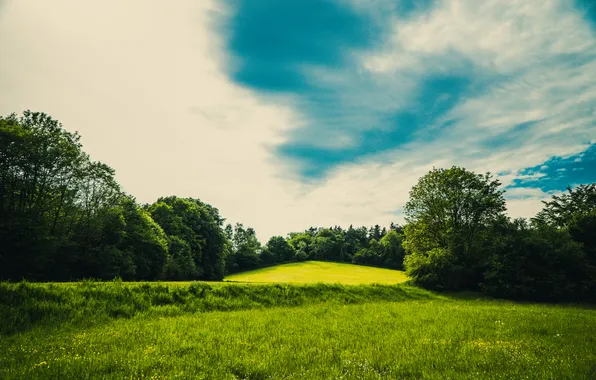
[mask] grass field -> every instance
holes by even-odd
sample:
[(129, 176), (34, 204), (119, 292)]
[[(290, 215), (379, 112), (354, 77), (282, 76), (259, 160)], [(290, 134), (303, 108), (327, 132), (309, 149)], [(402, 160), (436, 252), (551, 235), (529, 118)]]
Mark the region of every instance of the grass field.
[[(524, 304), (502, 301), (446, 297), (403, 285), (284, 285), (200, 284), (183, 285), (108, 283), (82, 283), (65, 286), (50, 284), (0, 284), (0, 309), (3, 323), (0, 344), (0, 379), (79, 379), (90, 378), (139, 379), (436, 379), (596, 379), (596, 310), (588, 307)], [(6, 328), (11, 322), (24, 328)]]
[(330, 283), (353, 284), (369, 284), (373, 283), (386, 284), (393, 284), (405, 282), (407, 278), (404, 272), (395, 270), (339, 263), (312, 261), (301, 262), (279, 265), (231, 275), (225, 278), (225, 281), (247, 282), (270, 283)]

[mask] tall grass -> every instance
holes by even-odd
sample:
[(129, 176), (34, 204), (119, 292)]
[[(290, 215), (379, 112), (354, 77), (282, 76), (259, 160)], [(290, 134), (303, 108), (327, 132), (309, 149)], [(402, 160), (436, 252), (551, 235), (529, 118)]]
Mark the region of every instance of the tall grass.
[[(354, 305), (323, 303), (291, 308), (277, 308), (186, 314), (168, 317), (151, 312), (86, 328), (38, 329), (0, 339), (0, 378), (15, 379), (329, 379), (596, 379), (596, 311), (579, 307), (521, 304), (501, 301), (457, 300), (415, 300), (403, 302), (382, 302)], [(307, 288), (315, 293), (323, 288)]]
[(545, 305), (438, 295), (406, 285), (368, 285), (352, 286), (321, 284), (315, 285), (195, 283), (102, 283), (89, 282), (60, 284), (0, 283), (0, 379), (379, 379), (596, 379), (596, 309), (589, 307), (566, 305)]
[(61, 284), (57, 283), (0, 283), (0, 334), (8, 335), (27, 330), (39, 325), (45, 328), (66, 324), (88, 326), (115, 318), (129, 318), (141, 313), (148, 313), (167, 315), (213, 311), (227, 311), (260, 308), (304, 306), (326, 302), (345, 304), (353, 304), (380, 301), (400, 301), (414, 299), (429, 299), (438, 297), (433, 293), (405, 285), (375, 285), (347, 286), (336, 284), (291, 285), (287, 284), (241, 284), (207, 283), (196, 282), (183, 284), (167, 283), (147, 283), (101, 282), (86, 281), (86, 282)]

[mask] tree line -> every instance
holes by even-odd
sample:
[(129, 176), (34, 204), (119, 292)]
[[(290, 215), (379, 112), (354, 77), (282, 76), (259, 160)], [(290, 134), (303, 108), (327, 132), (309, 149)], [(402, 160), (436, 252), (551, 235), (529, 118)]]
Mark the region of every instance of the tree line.
[(154, 204), (138, 204), (132, 196), (124, 193), (114, 177), (115, 171), (104, 163), (93, 161), (82, 149), (79, 134), (66, 131), (59, 122), (44, 113), (26, 111), (20, 117), (15, 114), (0, 118), (0, 279), (8, 280), (61, 281), (89, 278), (108, 279), (119, 277), (125, 280), (222, 280), (225, 274), (293, 260), (334, 260), (400, 268), (403, 257), (399, 236), (380, 227), (349, 229), (345, 231), (338, 227), (328, 229), (312, 228), (302, 233), (293, 233), (289, 239), (275, 235), (263, 247), (257, 239), (254, 229), (240, 224), (224, 226), (225, 220), (214, 207), (198, 199), (171, 196), (159, 198)]
[(263, 245), (257, 240), (255, 230), (240, 223), (226, 225), (217, 208), (195, 198), (162, 197), (152, 204), (139, 204), (134, 197), (124, 193), (114, 177), (115, 171), (103, 163), (94, 161), (83, 151), (78, 134), (66, 131), (58, 121), (43, 113), (26, 111), (20, 116), (13, 114), (0, 118), (0, 280), (64, 281), (88, 278), (135, 280), (221, 280), (227, 274), (284, 262), (310, 260), (336, 261), (406, 270), (413, 282), (424, 287), (439, 290), (475, 290), (498, 296), (529, 299), (591, 299), (596, 292), (596, 184), (582, 185), (553, 198), (534, 219), (511, 219), (507, 217), (501, 184), (489, 174), (479, 175), (458, 167), (430, 170), (413, 188), (405, 208), (406, 226), (338, 227), (316, 227), (271, 238)]
[(368, 228), (364, 226), (355, 228), (351, 225), (347, 229), (337, 226), (327, 228), (313, 227), (301, 232), (290, 232), (286, 238), (279, 236), (273, 236), (263, 247), (256, 238), (254, 229), (245, 227), (238, 222), (234, 228), (229, 224), (225, 227), (228, 238), (232, 243), (226, 261), (226, 269), (228, 273), (233, 273), (279, 263), (310, 260), (341, 262), (351, 263), (396, 269), (402, 269), (405, 251), (402, 246), (403, 228), (392, 223), (389, 230), (378, 225)]
[(487, 173), (482, 176), (458, 167), (447, 169), (434, 169), (420, 179), (413, 188), (405, 208), (407, 223), (404, 230), (404, 245), (406, 252), (404, 263), (406, 271), (414, 282), (424, 287), (439, 290), (474, 290), (501, 297), (532, 300), (596, 301), (596, 184), (585, 184), (574, 188), (568, 187), (567, 192), (544, 203), (544, 208), (532, 219), (511, 219), (505, 213), (505, 202), (500, 182)]

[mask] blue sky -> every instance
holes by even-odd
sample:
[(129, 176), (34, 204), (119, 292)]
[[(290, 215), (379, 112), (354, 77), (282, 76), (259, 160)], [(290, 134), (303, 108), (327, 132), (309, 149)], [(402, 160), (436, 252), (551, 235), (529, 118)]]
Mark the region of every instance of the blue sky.
[(0, 3), (0, 87), (12, 96), (0, 98), (0, 114), (29, 109), (46, 111), (63, 122), (66, 128), (80, 130), (87, 152), (114, 167), (124, 188), (145, 203), (167, 194), (198, 197), (215, 205), (232, 222), (239, 221), (256, 228), (261, 239), (314, 225), (385, 224), (402, 221), (399, 211), (407, 200), (410, 187), (430, 168), (460, 165), (479, 172), (492, 171), (507, 189), (509, 215), (531, 217), (541, 208), (541, 201), (573, 185), (596, 182), (596, 8), (592, 0), (284, 0), (241, 0), (197, 1), (184, 0), (174, 3), (108, 0), (100, 6), (65, 0), (27, 6), (10, 0)]

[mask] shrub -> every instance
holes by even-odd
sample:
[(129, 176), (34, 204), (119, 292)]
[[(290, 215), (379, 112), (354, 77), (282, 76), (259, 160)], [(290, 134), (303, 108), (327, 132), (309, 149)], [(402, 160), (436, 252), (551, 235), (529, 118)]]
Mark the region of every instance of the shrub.
[(544, 225), (537, 228), (528, 228), (525, 224), (513, 223), (509, 227), (507, 233), (500, 235), (501, 243), (492, 256), (489, 266), (485, 274), (483, 289), (494, 296), (532, 300), (577, 300), (583, 298), (587, 292), (587, 261), (580, 245), (573, 241), (568, 232)]
[(435, 248), (426, 252), (415, 252), (407, 255), (404, 261), (406, 272), (411, 279), (413, 283), (429, 289), (442, 290), (455, 290), (461, 288), (462, 276), (462, 268), (459, 264), (456, 256), (446, 249), (442, 248)]

